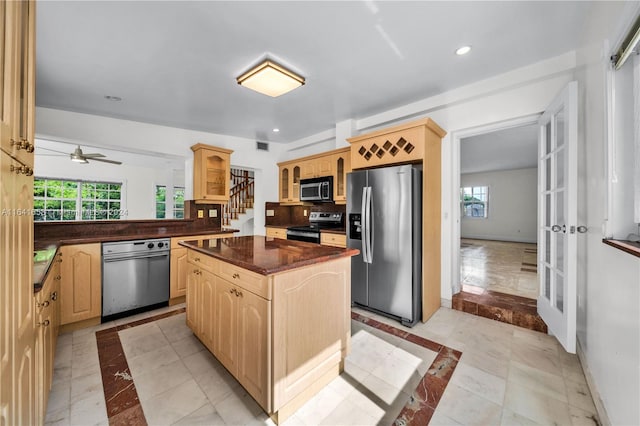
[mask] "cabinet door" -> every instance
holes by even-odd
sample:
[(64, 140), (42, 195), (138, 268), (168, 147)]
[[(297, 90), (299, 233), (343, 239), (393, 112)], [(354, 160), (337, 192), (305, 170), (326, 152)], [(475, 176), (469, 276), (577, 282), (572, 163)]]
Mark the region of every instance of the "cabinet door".
[(101, 316), (101, 247), (100, 243), (96, 243), (61, 247), (62, 258), (61, 269), (61, 324), (67, 324)]
[(350, 162), (350, 153), (343, 153), (334, 155), (334, 177), (334, 202), (346, 202), (346, 174), (351, 171)]
[(287, 166), (280, 166), (279, 171), (279, 202), (287, 202), (291, 201), (291, 197), (290, 172), (290, 168)]
[(198, 326), (200, 317), (199, 312), (199, 302), (198, 304), (199, 297), (198, 293), (199, 287), (199, 268), (195, 265), (189, 263), (187, 264), (186, 287), (186, 322), (188, 327), (198, 336), (199, 332)]
[(334, 168), (333, 165), (333, 155), (326, 155), (315, 160), (315, 172), (318, 177), (323, 176), (329, 176), (333, 175)]
[(198, 322), (199, 336), (201, 341), (210, 351), (214, 351), (215, 315), (215, 276), (210, 272), (202, 270), (199, 279), (200, 277), (199, 305), (200, 305)]
[(237, 314), (238, 304), (235, 287), (227, 281), (220, 278), (216, 278), (215, 287), (215, 317), (214, 356), (234, 375), (236, 374), (237, 362)]
[(187, 261), (187, 248), (172, 248), (171, 251), (170, 280), (170, 297), (171, 299), (184, 296), (186, 295), (186, 290), (188, 270)]
[(264, 408), (268, 410), (269, 406), (268, 396), (269, 396), (268, 376), (267, 372), (271, 364), (270, 331), (271, 317), (270, 302), (246, 290), (238, 289), (239, 310), (238, 315), (238, 350), (237, 379), (254, 399)]
[(304, 179), (312, 178), (316, 177), (316, 164), (314, 160), (307, 160), (300, 163), (301, 173), (301, 178)]
[(230, 175), (230, 151), (201, 148), (197, 148), (194, 152), (194, 199), (202, 201), (228, 201), (229, 197)]

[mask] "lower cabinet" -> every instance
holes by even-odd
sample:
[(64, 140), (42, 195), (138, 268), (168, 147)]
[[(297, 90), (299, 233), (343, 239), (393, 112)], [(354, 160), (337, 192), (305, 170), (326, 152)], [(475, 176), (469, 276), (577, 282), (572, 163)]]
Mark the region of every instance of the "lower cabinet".
[(346, 248), (346, 234), (337, 234), (333, 233), (321, 232), (321, 244), (335, 247)]
[(61, 324), (67, 324), (100, 317), (101, 313), (101, 243), (92, 243), (91, 244), (69, 245), (62, 246), (60, 250), (62, 254), (61, 273)]
[(60, 322), (60, 302), (59, 298), (60, 284), (60, 255), (58, 254), (52, 263), (42, 288), (35, 296), (35, 318), (36, 340), (35, 346), (37, 387), (36, 416), (40, 425), (44, 423), (48, 402), (48, 398), (52, 383), (54, 364), (54, 358)]
[(285, 239), (287, 239), (287, 230), (283, 228), (269, 227), (268, 225), (266, 228), (265, 226), (266, 232), (266, 237)]

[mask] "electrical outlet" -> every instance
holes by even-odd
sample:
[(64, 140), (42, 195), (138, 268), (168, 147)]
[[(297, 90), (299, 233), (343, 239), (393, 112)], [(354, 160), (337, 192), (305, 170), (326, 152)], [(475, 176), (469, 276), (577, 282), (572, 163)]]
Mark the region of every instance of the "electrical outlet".
[(273, 209), (270, 209), (266, 210), (266, 215), (267, 217), (271, 217), (275, 216), (275, 211)]
[(303, 215), (306, 217), (308, 214), (308, 210), (306, 209), (303, 210)]
[(211, 209), (207, 212), (209, 213), (209, 218), (214, 218), (218, 217), (217, 210), (215, 209)]
[(204, 210), (198, 210), (197, 215), (198, 218), (204, 218)]

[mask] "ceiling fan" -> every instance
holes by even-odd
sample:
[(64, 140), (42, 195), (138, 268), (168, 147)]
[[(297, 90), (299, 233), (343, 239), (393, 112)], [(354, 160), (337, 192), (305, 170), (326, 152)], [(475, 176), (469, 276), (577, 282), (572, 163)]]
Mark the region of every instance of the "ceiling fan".
[(73, 162), (82, 163), (87, 163), (90, 161), (97, 161), (114, 164), (121, 165), (122, 162), (114, 160), (110, 160), (105, 158), (106, 156), (100, 153), (89, 153), (85, 154), (82, 150), (79, 145), (75, 149), (71, 154), (46, 148), (41, 148), (48, 151), (56, 152), (62, 154), (69, 155)]

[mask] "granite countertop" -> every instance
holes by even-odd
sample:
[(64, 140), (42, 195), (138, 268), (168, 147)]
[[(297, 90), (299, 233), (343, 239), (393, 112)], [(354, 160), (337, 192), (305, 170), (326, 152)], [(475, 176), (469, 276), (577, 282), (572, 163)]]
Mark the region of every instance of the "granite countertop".
[(355, 249), (346, 249), (319, 245), (311, 243), (259, 236), (245, 236), (241, 237), (225, 238), (213, 240), (189, 240), (180, 242), (181, 245), (220, 260), (255, 272), (264, 275), (268, 275), (301, 267), (357, 255), (359, 251)]
[(54, 259), (59, 245), (49, 245), (49, 246), (40, 248), (39, 250), (34, 250), (33, 278), (34, 284), (34, 293), (39, 292), (42, 288), (46, 276)]

